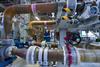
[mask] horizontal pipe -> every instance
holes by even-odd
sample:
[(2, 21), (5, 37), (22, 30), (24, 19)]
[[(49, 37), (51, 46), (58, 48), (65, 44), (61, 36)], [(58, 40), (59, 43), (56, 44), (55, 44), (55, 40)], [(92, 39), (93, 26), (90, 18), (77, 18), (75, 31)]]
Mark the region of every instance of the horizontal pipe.
[(93, 62), (100, 63), (100, 50), (87, 50), (89, 49), (85, 50), (81, 49), (79, 51), (81, 58), (80, 58), (82, 62)]
[(25, 59), (26, 57), (27, 49), (13, 49), (12, 51), (12, 55), (16, 55), (20, 57)]
[(54, 20), (47, 20), (45, 21), (33, 21), (29, 22), (29, 25), (54, 25), (56, 21)]
[[(73, 64), (77, 64), (79, 61), (84, 62), (91, 62), (100, 63), (100, 50), (94, 50), (80, 49), (75, 48), (75, 50), (72, 46), (71, 50), (71, 54), (69, 54), (67, 49), (64, 50), (62, 49), (48, 49), (47, 53), (49, 54), (46, 56), (44, 56), (48, 58), (48, 60), (46, 61), (50, 62), (54, 61), (54, 62), (58, 61), (56, 62), (63, 62), (67, 64), (68, 64), (68, 63), (70, 59), (69, 60), (68, 56), (72, 56), (72, 59), (71, 59), (73, 63)], [(32, 57), (36, 59), (35, 61), (38, 61), (39, 56), (38, 58), (39, 54), (38, 54), (40, 51), (40, 49), (38, 46), (37, 49), (33, 50), (35, 51), (32, 51), (34, 47), (35, 47), (37, 46), (32, 46), (27, 49), (23, 48), (25, 49), (19, 49), (15, 47), (7, 47), (9, 48), (5, 47), (4, 46), (4, 50), (1, 50), (0, 56), (2, 57), (0, 59), (4, 59), (5, 58), (13, 56), (11, 55), (16, 55), (22, 58), (26, 59), (26, 57), (30, 57), (29, 58), (31, 59)], [(40, 48), (42, 49), (43, 49), (42, 54), (41, 60), (42, 59), (43, 61), (44, 58), (43, 57), (44, 53), (46, 53), (44, 50), (47, 48)], [(67, 51), (65, 52), (66, 54), (65, 56), (64, 53), (65, 50)], [(27, 55), (28, 51), (29, 51), (29, 54), (28, 56)], [(64, 62), (65, 57), (66, 57), (66, 61)], [(34, 55), (31, 54), (34, 52)], [(30, 51), (29, 50), (31, 48), (32, 48)], [(32, 60), (28, 60), (31, 61), (32, 61)]]
[(80, 43), (79, 46), (80, 48), (91, 49), (98, 49), (99, 51), (100, 48), (99, 43), (95, 44), (96, 43)]
[[(47, 25), (47, 26), (51, 25), (55, 25), (56, 24), (56, 20), (44, 20), (46, 21), (40, 20), (42, 21), (30, 21), (28, 24), (28, 31), (29, 29), (28, 33), (29, 35), (34, 36), (35, 32), (38, 30), (32, 27), (35, 25)], [(43, 32), (42, 30), (41, 34)], [(40, 31), (39, 30), (39, 32), (40, 32)]]
[[(63, 50), (59, 49), (50, 49), (48, 52), (48, 61), (54, 61), (54, 62), (58, 61), (59, 62), (63, 62), (64, 57), (63, 54)], [(56, 57), (57, 57), (57, 58), (56, 59)]]
[[(56, 49), (52, 50), (54, 49), (51, 49), (47, 52), (49, 52), (49, 59), (48, 57), (49, 61), (61, 61), (62, 60), (63, 62), (63, 50)], [(27, 49), (13, 49), (12, 54), (15, 55), (20, 56), (20, 57), (25, 59), (27, 51)], [(61, 59), (54, 58), (59, 55), (60, 55), (58, 58), (61, 57)], [(56, 55), (55, 53), (56, 51)], [(62, 53), (59, 53), (60, 52)]]
[[(77, 59), (81, 59), (79, 61), (83, 62), (91, 62), (100, 63), (100, 50), (91, 50), (79, 49), (75, 48), (78, 50), (79, 54), (79, 56), (77, 55), (76, 50), (72, 51), (72, 54), (71, 54), (74, 59), (72, 59), (73, 63), (75, 63), (79, 62), (78, 61)], [(64, 50), (60, 49), (49, 49), (48, 52), (48, 62), (52, 61), (63, 62), (64, 60)], [(28, 50), (22, 49), (17, 49), (13, 51), (13, 54), (17, 55), (23, 58), (23, 56), (25, 60), (26, 55)], [(70, 56), (69, 55), (66, 51), (66, 57)], [(68, 63), (69, 59), (68, 61), (68, 58), (66, 59), (67, 61), (64, 63)], [(36, 53), (40, 51), (39, 50), (37, 51), (36, 52)], [(38, 56), (37, 54), (36, 56)], [(43, 53), (44, 53), (44, 52), (43, 51)], [(30, 59), (30, 61), (31, 61), (31, 60)], [(76, 62), (76, 61), (77, 61), (77, 62)]]
[(4, 12), (4, 26), (5, 34), (6, 38), (8, 34), (9, 35), (11, 33), (12, 29), (12, 22), (11, 21), (13, 17), (17, 14), (22, 14), (33, 13), (37, 13), (35, 12), (40, 13), (48, 13), (55, 12), (57, 9), (57, 4), (55, 3), (40, 3), (36, 4), (24, 5), (14, 5), (7, 8)]
[(47, 21), (32, 21), (28, 23), (28, 26), (31, 32), (33, 29), (33, 25), (53, 25), (57, 22), (54, 20), (49, 20)]

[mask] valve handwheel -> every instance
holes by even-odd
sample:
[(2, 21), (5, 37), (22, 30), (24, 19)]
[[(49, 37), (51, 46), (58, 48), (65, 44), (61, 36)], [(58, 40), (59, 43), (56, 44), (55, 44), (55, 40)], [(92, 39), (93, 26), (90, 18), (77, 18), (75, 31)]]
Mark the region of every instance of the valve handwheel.
[(80, 33), (74, 32), (67, 32), (66, 34), (68, 35), (64, 38), (66, 42), (72, 45), (72, 46), (76, 46), (81, 42), (81, 38), (79, 34)]

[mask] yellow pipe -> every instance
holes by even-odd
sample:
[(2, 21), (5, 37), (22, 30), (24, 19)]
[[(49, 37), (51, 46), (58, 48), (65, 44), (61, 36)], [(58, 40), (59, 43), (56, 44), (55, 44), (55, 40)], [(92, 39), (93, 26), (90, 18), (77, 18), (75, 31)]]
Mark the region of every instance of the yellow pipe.
[(29, 26), (30, 29), (32, 29), (33, 25), (54, 25), (56, 21), (57, 20), (49, 20), (47, 21), (33, 21), (29, 22), (28, 26)]
[[(33, 37), (35, 35), (35, 33), (37, 31), (37, 29), (33, 28), (33, 25), (54, 25), (55, 24), (56, 20), (45, 20), (44, 22), (42, 19), (41, 21), (31, 21), (28, 23), (28, 34), (31, 35)], [(41, 33), (43, 33), (43, 31)], [(42, 28), (42, 27), (41, 27)], [(39, 32), (40, 32), (40, 31)], [(41, 36), (42, 36), (42, 35)]]

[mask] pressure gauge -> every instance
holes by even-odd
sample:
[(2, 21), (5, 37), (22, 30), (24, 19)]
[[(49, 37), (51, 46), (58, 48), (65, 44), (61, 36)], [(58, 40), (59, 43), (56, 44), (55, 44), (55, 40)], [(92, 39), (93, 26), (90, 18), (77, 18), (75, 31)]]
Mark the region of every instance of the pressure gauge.
[(90, 15), (97, 15), (99, 11), (98, 7), (94, 6), (93, 6), (91, 7), (90, 8), (90, 12), (89, 10)]
[(98, 6), (99, 10), (99, 17), (100, 15), (100, 1)]

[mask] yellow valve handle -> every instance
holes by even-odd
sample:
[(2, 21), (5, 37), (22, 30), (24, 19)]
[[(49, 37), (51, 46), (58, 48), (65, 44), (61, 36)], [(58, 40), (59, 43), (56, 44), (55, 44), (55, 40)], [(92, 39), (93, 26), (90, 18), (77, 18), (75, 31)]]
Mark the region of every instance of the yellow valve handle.
[(63, 8), (64, 11), (70, 13), (72, 11), (68, 8)]
[(70, 19), (66, 16), (62, 16), (62, 19), (64, 20), (68, 20)]

